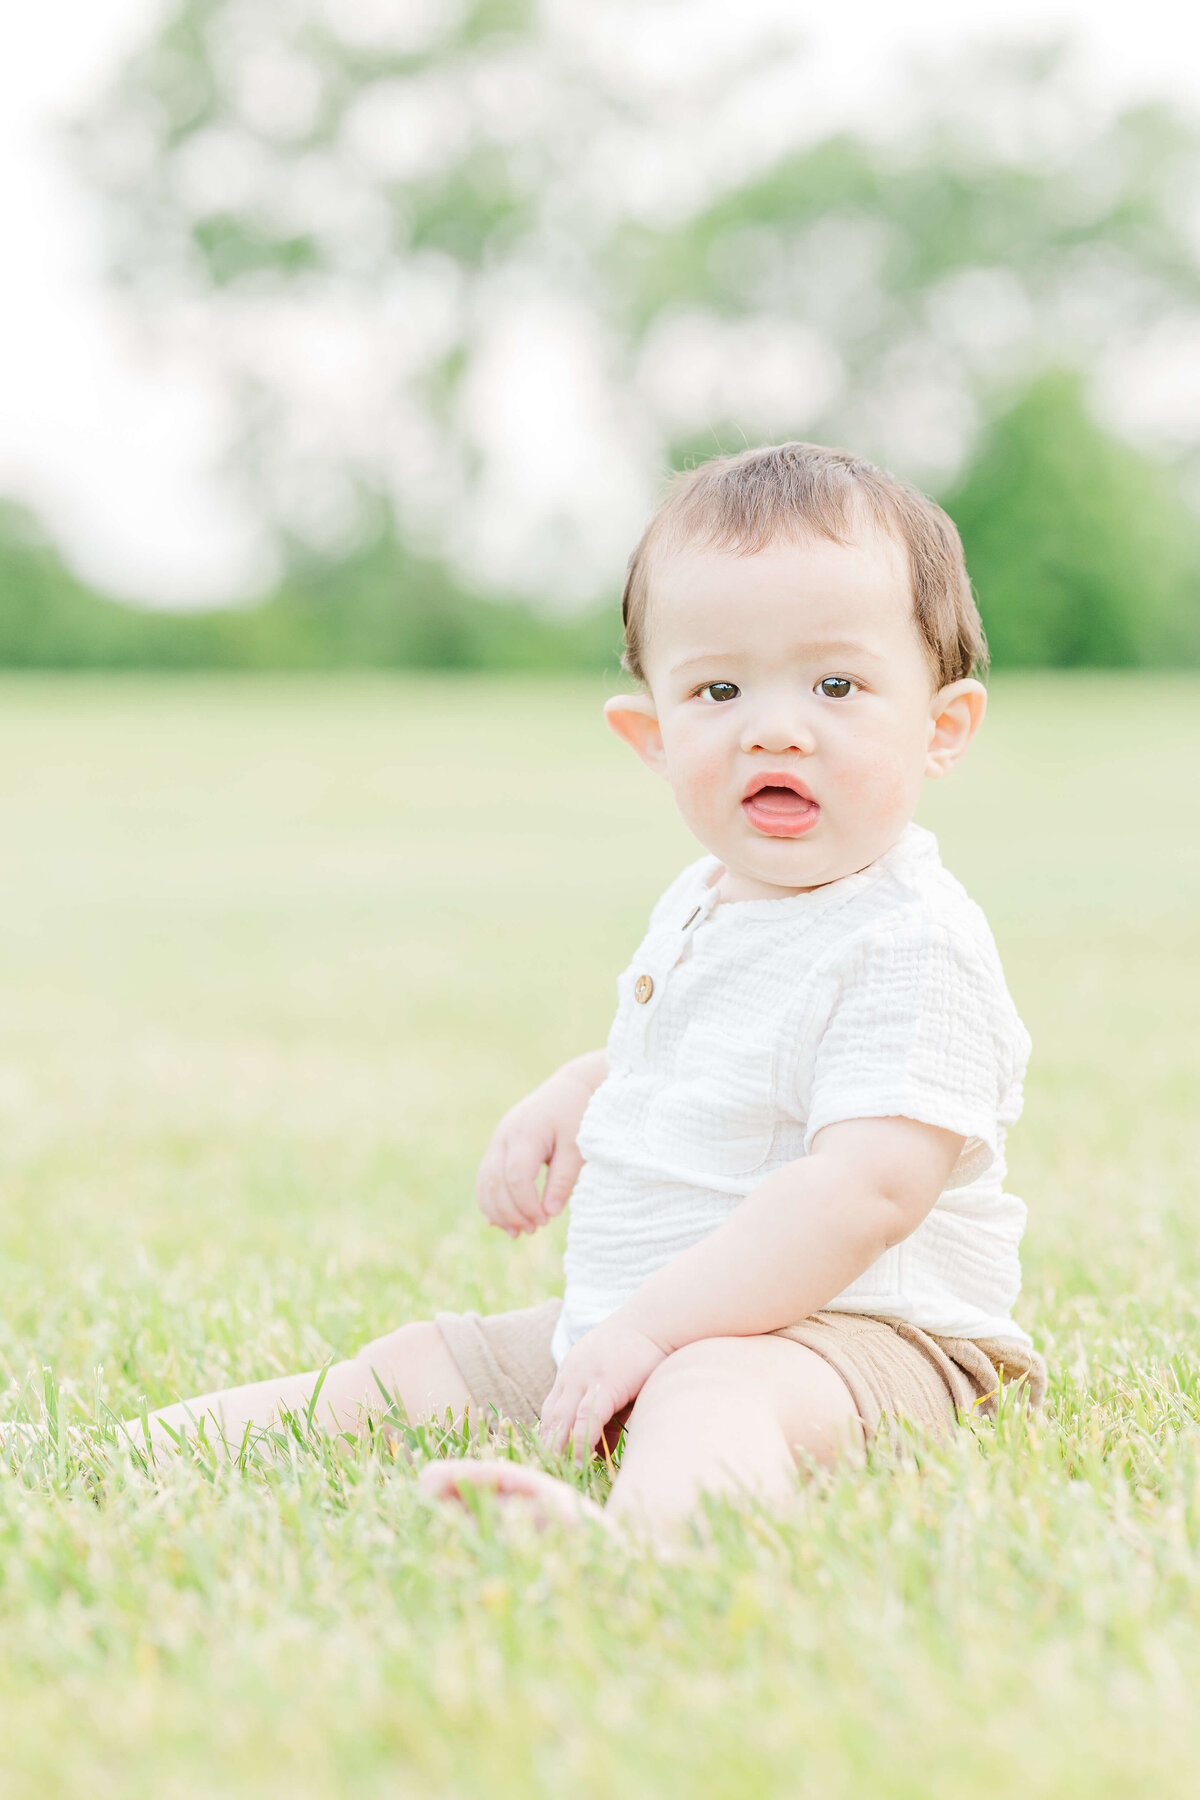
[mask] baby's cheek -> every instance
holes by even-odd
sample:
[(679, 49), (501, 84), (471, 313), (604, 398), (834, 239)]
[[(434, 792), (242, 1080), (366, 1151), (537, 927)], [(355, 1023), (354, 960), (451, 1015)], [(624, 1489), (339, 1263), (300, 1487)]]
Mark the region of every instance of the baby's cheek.
[(694, 828), (699, 828), (718, 816), (719, 804), (716, 784), (692, 771), (687, 778), (672, 783), (676, 803), (680, 813), (686, 822)]
[(905, 759), (897, 757), (894, 747), (881, 745), (866, 752), (846, 769), (845, 794), (860, 817), (869, 816), (880, 822), (890, 820), (893, 816), (911, 811), (920, 785)]
[(727, 759), (707, 746), (690, 743), (685, 740), (674, 747), (676, 753), (668, 755), (668, 772), (679, 810), (690, 823), (715, 818), (727, 803), (729, 780)]

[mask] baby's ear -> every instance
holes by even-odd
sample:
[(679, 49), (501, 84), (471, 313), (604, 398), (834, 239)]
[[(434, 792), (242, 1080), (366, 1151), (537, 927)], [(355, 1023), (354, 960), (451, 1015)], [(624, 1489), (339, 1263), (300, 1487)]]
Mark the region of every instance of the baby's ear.
[(665, 753), (661, 731), (652, 699), (647, 695), (619, 695), (608, 700), (604, 708), (605, 718), (610, 728), (630, 746), (644, 763), (657, 774), (666, 775)]
[(931, 727), (925, 772), (928, 777), (938, 778), (948, 774), (963, 757), (984, 716), (988, 692), (978, 680), (966, 679), (948, 685), (934, 694), (930, 714)]

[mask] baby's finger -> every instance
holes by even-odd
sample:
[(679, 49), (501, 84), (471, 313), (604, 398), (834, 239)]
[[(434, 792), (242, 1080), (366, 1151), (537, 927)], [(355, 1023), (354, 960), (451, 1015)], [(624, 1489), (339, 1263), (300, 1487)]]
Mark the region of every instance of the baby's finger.
[(542, 1165), (542, 1155), (530, 1151), (528, 1147), (520, 1144), (510, 1146), (504, 1161), (502, 1179), (504, 1192), (514, 1222), (533, 1232), (546, 1221), (536, 1183), (536, 1176)]
[(583, 1424), (590, 1411), (590, 1384), (572, 1382), (564, 1388), (555, 1406), (543, 1409), (542, 1420), (543, 1433), (551, 1449), (557, 1453), (578, 1455), (577, 1442), (583, 1433)]
[(480, 1164), (476, 1180), (476, 1190), (478, 1203), (484, 1215), (492, 1225), (507, 1232), (512, 1238), (520, 1235), (525, 1225), (510, 1202), (503, 1180), (498, 1155), (490, 1149)]
[(497, 1211), (495, 1194), (497, 1181), (496, 1156), (490, 1147), (479, 1163), (476, 1175), (476, 1194), (478, 1205), (489, 1221), (495, 1223)]
[(602, 1388), (593, 1384), (583, 1395), (570, 1430), (570, 1447), (573, 1458), (580, 1463), (585, 1462), (598, 1441), (612, 1409), (606, 1405)]
[(538, 1434), (544, 1444), (551, 1445), (557, 1428), (558, 1414), (558, 1388), (557, 1382), (541, 1408), (538, 1424)]
[(526, 1229), (527, 1220), (516, 1204), (509, 1185), (507, 1170), (512, 1148), (506, 1139), (493, 1141), (481, 1164), (477, 1181), (480, 1205), (492, 1222), (504, 1228)]
[(575, 1144), (571, 1142), (556, 1149), (548, 1168), (542, 1203), (545, 1214), (551, 1218), (560, 1213), (570, 1197), (582, 1168), (582, 1159)]
[(561, 1374), (541, 1411), (540, 1433), (545, 1443), (554, 1451), (561, 1452), (565, 1446), (579, 1409), (582, 1392), (579, 1382), (564, 1381)]

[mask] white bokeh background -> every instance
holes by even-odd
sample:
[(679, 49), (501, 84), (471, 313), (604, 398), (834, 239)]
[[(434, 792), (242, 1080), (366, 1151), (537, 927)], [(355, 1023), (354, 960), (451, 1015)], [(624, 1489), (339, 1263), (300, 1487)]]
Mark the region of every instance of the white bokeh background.
[[(83, 575), (117, 594), (169, 606), (233, 598), (260, 590), (274, 574), (272, 547), (236, 487), (220, 474), (235, 423), (206, 320), (162, 334), (106, 283), (98, 208), (73, 175), (59, 133), (156, 19), (156, 0), (44, 0), (40, 8), (6, 8), (4, 57), (0, 62), (0, 201), (4, 222), (0, 317), (0, 490), (33, 506)], [(743, 112), (712, 140), (741, 139), (751, 161), (785, 138), (815, 137), (837, 123), (884, 130), (912, 100), (904, 72), (912, 58), (943, 59), (972, 42), (1037, 40), (1069, 32), (1082, 48), (1081, 76), (1097, 118), (1136, 98), (1173, 98), (1190, 112), (1200, 111), (1200, 16), (1168, 0), (1145, 0), (1135, 9), (1068, 0), (912, 0), (903, 8), (877, 0), (839, 9), (768, 0), (698, 0), (654, 9), (559, 0), (585, 53), (652, 95), (668, 129), (630, 139), (593, 174), (599, 189), (619, 171), (621, 204), (652, 216), (689, 206), (714, 181), (695, 122), (695, 91), (755, 34), (774, 29), (782, 47), (774, 68), (736, 99)], [(487, 331), (463, 398), (484, 471), (463, 556), (468, 565), (544, 587), (555, 563), (564, 600), (587, 597), (643, 511), (655, 452), (605, 373), (609, 351), (593, 319), (563, 296), (511, 282), (489, 307)], [(370, 398), (388, 389), (354, 368), (366, 342), (388, 341), (393, 357), (426, 353), (446, 314), (446, 296), (400, 284), (376, 304), (403, 308), (406, 332), (363, 336), (361, 318), (278, 314), (261, 353), (312, 397), (307, 428), (374, 445), (389, 435)], [(822, 341), (803, 326), (716, 344), (708, 324), (675, 316), (646, 347), (637, 379), (661, 415), (686, 428), (721, 410), (728, 367), (737, 365), (741, 392), (761, 390), (764, 429), (782, 365), (802, 368), (815, 413), (835, 394), (840, 373)], [(1189, 320), (1167, 324), (1099, 372), (1098, 398), (1111, 419), (1131, 435), (1188, 443), (1200, 433), (1200, 328)], [(401, 174), (423, 156), (419, 114), (409, 105), (398, 133), (376, 93), (377, 116), (357, 120), (363, 151)], [(947, 297), (947, 328), (994, 333), (976, 352), (1001, 354), (1012, 323), (1001, 292)], [(921, 375), (928, 404), (913, 455), (935, 464), (941, 432), (949, 461), (966, 426), (932, 368)], [(397, 448), (396, 478), (432, 518), (455, 497), (436, 494), (437, 460), (410, 437)], [(352, 15), (361, 30), (420, 28), (420, 0), (337, 0), (341, 29)], [(282, 80), (267, 62), (261, 70), (261, 107), (303, 105), (303, 83)], [(210, 152), (192, 173), (196, 184), (233, 179)], [(677, 133), (669, 125), (682, 92), (694, 101)], [(588, 484), (605, 502), (580, 513), (577, 497)], [(320, 494), (336, 537), (338, 493)], [(577, 596), (560, 580), (563, 566), (579, 570)], [(446, 128), (432, 93), (429, 131)], [(557, 519), (574, 554), (558, 557)], [(219, 329), (239, 328), (227, 311)]]

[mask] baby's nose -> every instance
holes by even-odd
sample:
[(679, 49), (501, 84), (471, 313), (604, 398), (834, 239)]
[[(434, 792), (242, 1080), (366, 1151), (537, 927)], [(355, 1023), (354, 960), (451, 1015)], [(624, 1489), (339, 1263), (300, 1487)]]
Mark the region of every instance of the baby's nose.
[(812, 733), (802, 718), (790, 710), (781, 709), (777, 712), (764, 713), (747, 722), (742, 748), (748, 751), (760, 751), (777, 754), (792, 752), (803, 754), (810, 753), (814, 747)]

